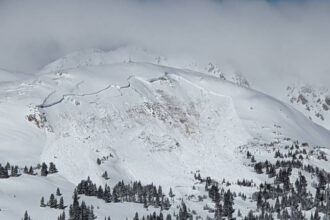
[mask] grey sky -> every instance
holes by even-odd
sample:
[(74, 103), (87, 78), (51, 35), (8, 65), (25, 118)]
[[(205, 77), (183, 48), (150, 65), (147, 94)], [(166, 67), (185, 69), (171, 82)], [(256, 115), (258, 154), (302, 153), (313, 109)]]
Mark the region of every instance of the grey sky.
[(22, 1), (0, 0), (0, 67), (27, 72), (34, 71), (51, 61), (70, 52), (80, 49), (95, 47), (103, 49), (109, 49), (127, 44), (133, 44), (155, 50), (168, 55), (181, 53), (188, 54), (196, 59), (209, 60), (219, 63), (223, 68), (234, 68), (250, 77), (287, 76), (301, 77), (325, 83), (330, 77), (330, 5), (327, 1), (281, 2), (272, 5), (268, 1), (250, 0), (225, 0), (221, 1), (205, 0), (180, 0), (146, 1), (124, 0), (110, 1), (102, 0), (90, 1), (84, 0), (60, 1), (40, 0)]

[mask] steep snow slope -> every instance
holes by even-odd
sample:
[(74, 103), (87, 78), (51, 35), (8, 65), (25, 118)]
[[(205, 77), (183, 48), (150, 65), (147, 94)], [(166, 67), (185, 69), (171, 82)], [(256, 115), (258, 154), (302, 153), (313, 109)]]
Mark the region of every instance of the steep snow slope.
[[(239, 178), (254, 179), (257, 183), (265, 181), (249, 167), (244, 165), (241, 158), (237, 153), (238, 147), (259, 141), (266, 143), (289, 137), (295, 140), (306, 141), (311, 145), (329, 147), (330, 135), (329, 131), (315, 124), (291, 107), (265, 94), (202, 73), (148, 63), (144, 56), (140, 60), (123, 60), (120, 54), (109, 57), (100, 54), (88, 64), (90, 58), (64, 58), (44, 68), (36, 78), (8, 83), (1, 85), (0, 102), (0, 164), (8, 162), (22, 166), (33, 165), (43, 161), (54, 162), (60, 172), (50, 177), (32, 177), (24, 175), (6, 180), (0, 179), (0, 207), (6, 211), (0, 211), (0, 218), (9, 219), (17, 219), (27, 209), (35, 219), (41, 219), (49, 214), (55, 219), (61, 212), (57, 210), (48, 211), (38, 206), (42, 194), (46, 197), (59, 186), (63, 189), (66, 201), (70, 201), (73, 186), (89, 175), (95, 183), (112, 185), (121, 180), (140, 180), (144, 183), (162, 184), (167, 192), (170, 187), (175, 187), (175, 193), (182, 196), (191, 192), (194, 172), (199, 171), (204, 175), (219, 179), (225, 178), (230, 181), (235, 181)], [(119, 219), (132, 218), (135, 211), (126, 212), (124, 208), (116, 209), (117, 205), (100, 203), (97, 213), (100, 218), (113, 213)], [(111, 180), (104, 180), (101, 176), (104, 171), (108, 172)], [(135, 210), (142, 210), (142, 205), (134, 205)], [(34, 186), (28, 190), (24, 190), (26, 184)], [(101, 159), (101, 166), (96, 163), (97, 157)], [(193, 207), (197, 204), (191, 203)]]
[(288, 104), (302, 113), (308, 118), (314, 122), (325, 128), (330, 129), (330, 89), (325, 82), (323, 86), (310, 82), (306, 81), (302, 78), (290, 76), (283, 76), (281, 77), (271, 76), (267, 79), (262, 79), (262, 77), (255, 77), (254, 79), (250, 79), (251, 87), (261, 91), (274, 97)]
[[(237, 146), (246, 143), (249, 137), (236, 112), (230, 97), (219, 94), (213, 94), (204, 89), (198, 87), (178, 75), (180, 70), (148, 64), (129, 63), (95, 67), (89, 67), (62, 73), (62, 78), (57, 81), (64, 85), (68, 90), (57, 91), (48, 98), (43, 109), (55, 135), (43, 155), (45, 159), (49, 160), (55, 156), (60, 160), (57, 164), (67, 165), (73, 163), (66, 156), (78, 150), (85, 152), (81, 156), (86, 156), (86, 160), (72, 161), (77, 164), (72, 168), (86, 165), (85, 169), (81, 169), (82, 173), (76, 177), (72, 176), (72, 170), (68, 170), (67, 178), (75, 182), (90, 173), (88, 169), (97, 170), (96, 158), (106, 156), (110, 154), (117, 156), (110, 160), (112, 166), (127, 167), (127, 177), (139, 179), (149, 182), (173, 183), (167, 176), (173, 176), (177, 182), (182, 174), (198, 170), (215, 175), (226, 171), (215, 171), (210, 168), (217, 166), (222, 166), (232, 159), (232, 150)], [(61, 96), (67, 93), (72, 95), (66, 95), (63, 102), (50, 106), (60, 100)], [(65, 157), (55, 153), (65, 151)], [(221, 174), (229, 177), (231, 172)], [(239, 136), (233, 137), (237, 131)], [(95, 177), (101, 174), (95, 173)], [(116, 172), (110, 175), (115, 176)], [(85, 163), (90, 160), (90, 164)]]
[(212, 92), (219, 93), (231, 97), (235, 105), (237, 111), (240, 117), (248, 128), (248, 130), (254, 134), (253, 137), (258, 137), (261, 127), (262, 129), (275, 127), (277, 131), (286, 137), (290, 137), (294, 139), (305, 141), (318, 145), (327, 147), (329, 138), (329, 132), (321, 126), (307, 120), (305, 116), (288, 105), (272, 97), (253, 90), (240, 87), (233, 89), (231, 84), (226, 83), (221, 86), (216, 86), (220, 81), (207, 77), (203, 77), (196, 75), (195, 77), (189, 76), (190, 81), (194, 81), (202, 85), (203, 88), (212, 88)]
[[(303, 115), (284, 104), (270, 97), (249, 89), (244, 88), (198, 73), (149, 64), (132, 62), (128, 63), (93, 67), (87, 67), (71, 70), (55, 75), (48, 75), (41, 78), (47, 85), (51, 94), (43, 104), (47, 107), (42, 109), (53, 132), (49, 134), (47, 146), (41, 155), (47, 162), (54, 159), (67, 178), (76, 182), (98, 168), (95, 162), (97, 158), (112, 154), (117, 156), (110, 160), (110, 166), (126, 167), (127, 177), (140, 179), (147, 182), (158, 181), (164, 183), (171, 180), (166, 176), (174, 176), (199, 170), (207, 175), (231, 177), (232, 171), (215, 170), (211, 167), (221, 167), (228, 163), (239, 164), (234, 162), (233, 149), (245, 143), (253, 137), (268, 141), (275, 140), (271, 133), (263, 130), (276, 128), (284, 137), (289, 137), (322, 146), (326, 146), (330, 139), (328, 132), (306, 119)], [(81, 152), (80, 156), (85, 160), (74, 160), (74, 152)], [(100, 173), (95, 173), (94, 178), (100, 177)], [(176, 182), (181, 178), (175, 177)], [(114, 176), (119, 173), (110, 173)]]
[(292, 105), (307, 116), (311, 120), (318, 124), (330, 130), (330, 93), (328, 88), (322, 87), (312, 86), (300, 83), (296, 83), (287, 87), (287, 97)]

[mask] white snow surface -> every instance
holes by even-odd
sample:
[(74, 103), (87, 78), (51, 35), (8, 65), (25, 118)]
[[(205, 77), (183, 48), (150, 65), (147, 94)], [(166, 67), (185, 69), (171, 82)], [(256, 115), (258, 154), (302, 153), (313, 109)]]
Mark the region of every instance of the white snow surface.
[[(170, 67), (171, 62), (154, 62), (154, 56), (134, 51), (127, 56), (127, 50), (119, 50), (115, 53), (107, 53), (96, 50), (90, 50), (69, 55), (50, 64), (34, 77), (22, 80), (14, 75), (4, 71), (0, 71), (0, 81), (7, 81), (0, 86), (0, 162), (4, 165), (7, 161), (21, 166), (32, 165), (42, 162), (54, 162), (60, 173), (46, 177), (22, 175), (16, 178), (0, 179), (0, 219), (13, 220), (20, 219), (26, 209), (33, 219), (55, 219), (62, 211), (38, 207), (42, 195), (47, 200), (50, 193), (54, 193), (57, 187), (61, 188), (66, 203), (70, 203), (74, 185), (89, 176), (98, 184), (108, 183), (112, 185), (123, 179), (127, 181), (140, 180), (144, 183), (160, 184), (167, 190), (173, 186), (176, 194), (185, 194), (190, 191), (193, 181), (193, 173), (198, 170), (205, 176), (235, 181), (238, 177), (258, 180), (258, 176), (248, 167), (243, 165), (235, 151), (238, 147), (256, 139), (265, 142), (275, 141), (279, 136), (307, 142), (314, 146), (330, 147), (330, 132), (322, 127), (314, 123), (292, 107), (268, 95), (221, 79), (217, 77), (187, 69), (187, 65)], [(143, 214), (143, 206), (131, 204), (125, 207), (121, 204), (107, 204), (92, 198), (84, 198), (88, 201), (95, 201), (99, 203), (96, 212), (100, 220), (109, 215), (114, 219), (132, 218), (137, 210)], [(108, 172), (111, 180), (104, 180), (101, 176), (104, 171)], [(96, 160), (108, 156), (101, 165), (97, 165)], [(28, 121), (28, 115), (35, 115), (37, 121)]]
[(330, 130), (330, 92), (328, 88), (324, 87), (320, 87), (308, 85), (300, 82), (301, 83), (295, 83), (288, 86), (286, 91), (287, 93), (287, 97), (290, 102), (290, 104), (307, 116), (311, 120), (320, 125)]

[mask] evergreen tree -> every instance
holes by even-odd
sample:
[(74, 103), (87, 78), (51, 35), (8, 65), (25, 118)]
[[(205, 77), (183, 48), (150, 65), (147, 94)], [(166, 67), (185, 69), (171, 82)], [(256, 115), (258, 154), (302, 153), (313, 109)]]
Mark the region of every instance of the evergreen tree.
[(88, 219), (86, 220), (92, 220), (96, 219), (96, 216), (94, 214), (94, 208), (92, 205), (91, 207), (88, 214)]
[(262, 197), (262, 193), (263, 192), (259, 191), (257, 199), (257, 208), (260, 209), (262, 207), (263, 203)]
[(57, 208), (57, 201), (53, 193), (52, 195), (51, 193), (50, 198), (48, 204), (50, 207), (51, 208)]
[(65, 220), (66, 216), (65, 217), (65, 212), (63, 211), (61, 215), (60, 213), (60, 217), (59, 215), (58, 220)]
[(138, 213), (136, 211), (135, 216), (133, 219), (134, 220), (139, 220)]
[(25, 211), (24, 216), (22, 219), (23, 220), (31, 220), (30, 216), (29, 216), (27, 211)]
[(254, 170), (257, 172), (255, 173), (261, 174), (264, 172), (262, 170), (263, 166), (261, 162), (256, 163), (254, 166)]
[(175, 196), (172, 191), (172, 188), (170, 188), (169, 195), (170, 198), (176, 197)]
[(30, 175), (34, 175), (34, 174), (32, 166), (30, 166), (28, 174), (29, 173)]
[(321, 218), (320, 219), (318, 208), (316, 208), (314, 215), (314, 220), (320, 220)]
[[(107, 185), (105, 185), (104, 190), (102, 197), (103, 199), (106, 203), (110, 203), (112, 198), (111, 191), (110, 187)], [(102, 187), (101, 190), (102, 192)]]
[(27, 166), (25, 166), (23, 171), (25, 174), (29, 174), (29, 172)]
[(54, 163), (52, 162), (50, 162), (49, 167), (49, 173), (52, 174), (58, 172), (56, 167)]
[(182, 201), (181, 206), (179, 210), (179, 214), (178, 219), (181, 220), (186, 220), (190, 218), (190, 215), (187, 210), (186, 204)]
[(56, 194), (57, 196), (61, 196), (61, 193), (59, 188), (56, 189)]
[(228, 216), (226, 217), (230, 218), (232, 217), (232, 213), (234, 212), (233, 206), (234, 202), (232, 201), (234, 201), (232, 193), (231, 193), (229, 189), (224, 195), (224, 204), (223, 208), (224, 216)]
[(0, 166), (0, 178), (8, 178), (9, 177), (8, 173), (8, 169), (4, 167), (1, 166), (1, 163)]
[(217, 220), (222, 220), (223, 216), (223, 211), (222, 206), (219, 202), (218, 204), (217, 202), (215, 211), (214, 215), (214, 219)]
[(103, 178), (107, 180), (109, 179), (107, 171), (105, 171), (102, 175)]
[(7, 162), (5, 167), (8, 171), (11, 167), (11, 166), (9, 162)]
[(274, 208), (276, 212), (280, 213), (281, 209), (280, 202), (279, 203), (279, 198), (277, 197), (276, 199)]
[(63, 197), (61, 197), (59, 202), (58, 207), (60, 209), (64, 209), (64, 202)]
[(81, 220), (88, 220), (89, 211), (87, 206), (86, 205), (84, 201), (81, 202), (80, 212), (79, 214), (81, 218)]
[(219, 194), (219, 190), (218, 186), (217, 186), (213, 184), (210, 189), (208, 193), (209, 193), (209, 197), (211, 198), (213, 202), (216, 202), (217, 199), (218, 201), (220, 196)]
[(162, 203), (162, 209), (167, 210), (169, 210), (171, 206), (170, 202), (168, 198), (165, 198)]
[(18, 177), (19, 176), (18, 173), (18, 166), (12, 166), (11, 169), (11, 176), (14, 177)]
[(147, 201), (146, 196), (143, 196), (143, 200), (144, 208), (148, 209), (146, 208), (148, 208), (148, 204)]
[(242, 216), (240, 209), (238, 209), (237, 216), (240, 217)]
[(40, 203), (40, 207), (45, 207), (46, 206), (44, 201), (44, 197), (42, 197)]
[(70, 204), (69, 214), (70, 218), (68, 219), (76, 220), (80, 220), (80, 212), (81, 210), (78, 199), (78, 194), (76, 190), (74, 192), (73, 198), (73, 202), (71, 206)]
[(48, 168), (46, 164), (46, 163), (43, 162), (41, 166), (41, 176), (47, 176), (48, 174)]

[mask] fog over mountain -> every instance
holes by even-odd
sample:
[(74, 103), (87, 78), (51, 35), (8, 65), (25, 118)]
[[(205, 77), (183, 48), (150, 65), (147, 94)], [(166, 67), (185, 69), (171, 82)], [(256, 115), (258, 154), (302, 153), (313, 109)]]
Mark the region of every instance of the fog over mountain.
[(66, 54), (80, 49), (97, 48), (107, 50), (130, 44), (137, 45), (168, 55), (187, 56), (198, 60), (202, 59), (218, 63), (222, 69), (240, 71), (250, 79), (290, 76), (307, 79), (319, 83), (324, 83), (329, 80), (330, 70), (330, 64), (328, 60), (330, 48), (330, 1), (285, 1), (269, 2), (260, 0), (225, 0), (221, 1), (211, 0), (140, 0), (108, 1), (104, 0), (90, 1), (85, 0), (75, 1), (55, 1), (45, 0), (19, 1), (1, 0), (0, 5), (0, 25), (1, 29), (0, 44), (0, 64), (2, 68), (26, 72), (33, 72), (50, 62)]

